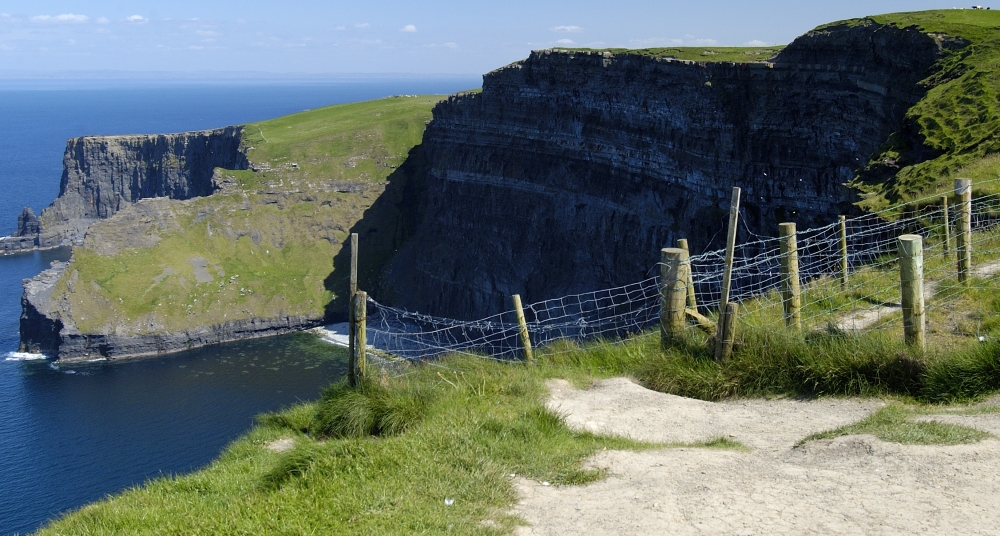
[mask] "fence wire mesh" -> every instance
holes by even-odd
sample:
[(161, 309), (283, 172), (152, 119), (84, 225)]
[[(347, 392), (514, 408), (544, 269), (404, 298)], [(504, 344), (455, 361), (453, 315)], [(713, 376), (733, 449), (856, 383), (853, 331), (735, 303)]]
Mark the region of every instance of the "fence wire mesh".
[[(955, 270), (956, 237), (960, 208), (950, 191), (947, 221), (940, 194), (898, 205), (882, 211), (845, 220), (848, 270), (845, 285), (842, 279), (841, 221), (796, 232), (799, 275), (802, 287), (801, 323), (803, 330), (833, 330), (844, 332), (897, 328), (901, 323), (898, 273), (894, 280), (892, 269), (896, 264), (898, 236), (916, 233), (924, 238), (925, 301), (927, 310), (944, 309), (966, 289), (982, 287), (983, 281), (1000, 272), (1000, 195), (980, 193), (972, 202), (972, 284), (959, 285)], [(521, 359), (522, 353), (518, 323), (512, 310), (471, 322), (431, 316), (387, 306), (369, 298), (367, 317), (368, 344), (381, 354), (412, 361), (454, 353), (501, 360)], [(615, 341), (656, 327), (660, 309), (660, 283), (658, 275), (629, 285), (541, 301), (523, 307), (531, 343), (539, 348), (561, 339), (583, 341), (599, 339)], [(742, 303), (739, 322), (790, 336), (798, 336), (783, 327), (783, 303), (778, 290), (782, 284), (780, 238), (760, 234), (742, 224), (745, 235), (751, 237), (735, 247), (730, 300)], [(726, 250), (717, 250), (691, 256), (692, 282), (699, 312), (712, 318), (718, 310)], [(1000, 190), (1000, 178), (974, 185), (979, 192)], [(951, 243), (944, 241), (946, 224), (950, 230)], [(658, 265), (650, 273), (661, 273)]]

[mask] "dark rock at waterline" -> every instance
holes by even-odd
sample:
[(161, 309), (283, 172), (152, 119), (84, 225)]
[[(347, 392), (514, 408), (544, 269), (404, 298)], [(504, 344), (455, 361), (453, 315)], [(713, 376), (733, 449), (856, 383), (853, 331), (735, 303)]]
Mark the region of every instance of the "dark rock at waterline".
[(101, 358), (116, 359), (166, 354), (219, 343), (285, 334), (322, 325), (323, 317), (285, 316), (264, 319), (254, 318), (231, 321), (175, 332), (159, 332), (146, 334), (82, 333), (73, 323), (64, 304), (52, 299), (53, 290), (69, 263), (57, 262), (34, 278), (25, 280), (22, 298), (21, 335), (20, 351), (42, 353), (65, 362), (83, 361)]

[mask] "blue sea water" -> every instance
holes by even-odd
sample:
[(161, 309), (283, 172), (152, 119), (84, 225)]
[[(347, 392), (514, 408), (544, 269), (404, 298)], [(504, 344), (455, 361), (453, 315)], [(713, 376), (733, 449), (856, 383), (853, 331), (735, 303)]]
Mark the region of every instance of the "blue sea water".
[[(0, 534), (28, 533), (55, 516), (159, 475), (183, 473), (203, 466), (253, 424), (253, 415), (317, 397), (322, 387), (344, 375), (345, 354), (305, 334), (216, 346), (163, 357), (116, 363), (98, 363), (69, 367), (45, 361), (21, 361), (4, 359), (18, 347), (21, 281), (48, 267), (50, 261), (67, 258), (69, 251), (57, 250), (0, 257)], [(450, 93), (479, 86), (479, 78), (409, 78), (211, 84), (97, 84), (69, 83), (0, 84), (0, 235), (11, 234), (22, 207), (31, 206), (37, 214), (57, 196), (66, 139), (83, 135), (179, 132), (245, 123), (330, 104), (365, 100), (398, 94)]]

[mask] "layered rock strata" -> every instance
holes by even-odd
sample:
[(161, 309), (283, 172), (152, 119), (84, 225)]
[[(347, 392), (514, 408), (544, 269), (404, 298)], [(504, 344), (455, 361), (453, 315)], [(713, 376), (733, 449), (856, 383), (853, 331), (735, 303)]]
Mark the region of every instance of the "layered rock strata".
[(901, 123), (906, 112), (926, 91), (919, 83), (946, 49), (964, 44), (917, 30), (870, 24), (833, 26), (800, 37), (769, 62), (739, 64), (683, 61), (624, 53), (557, 51), (534, 52), (526, 59), (485, 75), (482, 92), (457, 96), (438, 105), (422, 140), (429, 167), (419, 204), (422, 216), (411, 241), (396, 256), (386, 272), (382, 299), (412, 310), (457, 318), (482, 317), (508, 308), (511, 293), (530, 301), (621, 285), (648, 277), (662, 247), (672, 246), (678, 238), (689, 238), (694, 252), (721, 247), (732, 186), (743, 188), (741, 241), (748, 230), (773, 236), (780, 221), (795, 221), (801, 228), (828, 223), (851, 210), (855, 196), (844, 185)]
[(87, 136), (69, 140), (64, 154), (60, 193), (51, 206), (42, 211), (32, 229), (23, 228), (19, 219), (18, 234), (0, 238), (0, 252), (9, 253), (26, 250), (80, 244), (90, 224), (99, 219), (108, 218), (122, 208), (143, 199), (157, 197), (185, 199), (212, 194), (216, 187), (212, 179), (215, 168), (247, 169), (249, 164), (241, 146), (242, 127), (227, 127), (222, 129), (174, 134), (113, 136)]

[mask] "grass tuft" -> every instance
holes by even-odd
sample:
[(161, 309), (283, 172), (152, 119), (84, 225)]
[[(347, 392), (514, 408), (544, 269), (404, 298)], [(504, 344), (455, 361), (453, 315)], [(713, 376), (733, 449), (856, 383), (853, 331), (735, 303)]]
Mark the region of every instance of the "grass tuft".
[(922, 413), (911, 408), (898, 404), (890, 404), (857, 423), (831, 430), (810, 435), (798, 443), (800, 445), (813, 440), (831, 439), (837, 437), (847, 435), (868, 434), (873, 435), (882, 441), (918, 445), (952, 445), (974, 443), (992, 437), (990, 433), (959, 425), (946, 424), (936, 421), (914, 421), (912, 418)]
[(318, 436), (340, 438), (393, 435), (401, 433), (421, 419), (432, 396), (432, 391), (412, 384), (395, 385), (391, 388), (381, 382), (368, 380), (357, 388), (352, 388), (345, 382), (334, 384), (325, 391), (318, 404), (309, 431)]
[(948, 403), (975, 400), (1000, 389), (1000, 342), (993, 340), (972, 348), (960, 351), (946, 359), (938, 359), (931, 362), (924, 379), (922, 398), (928, 401), (938, 403)]

